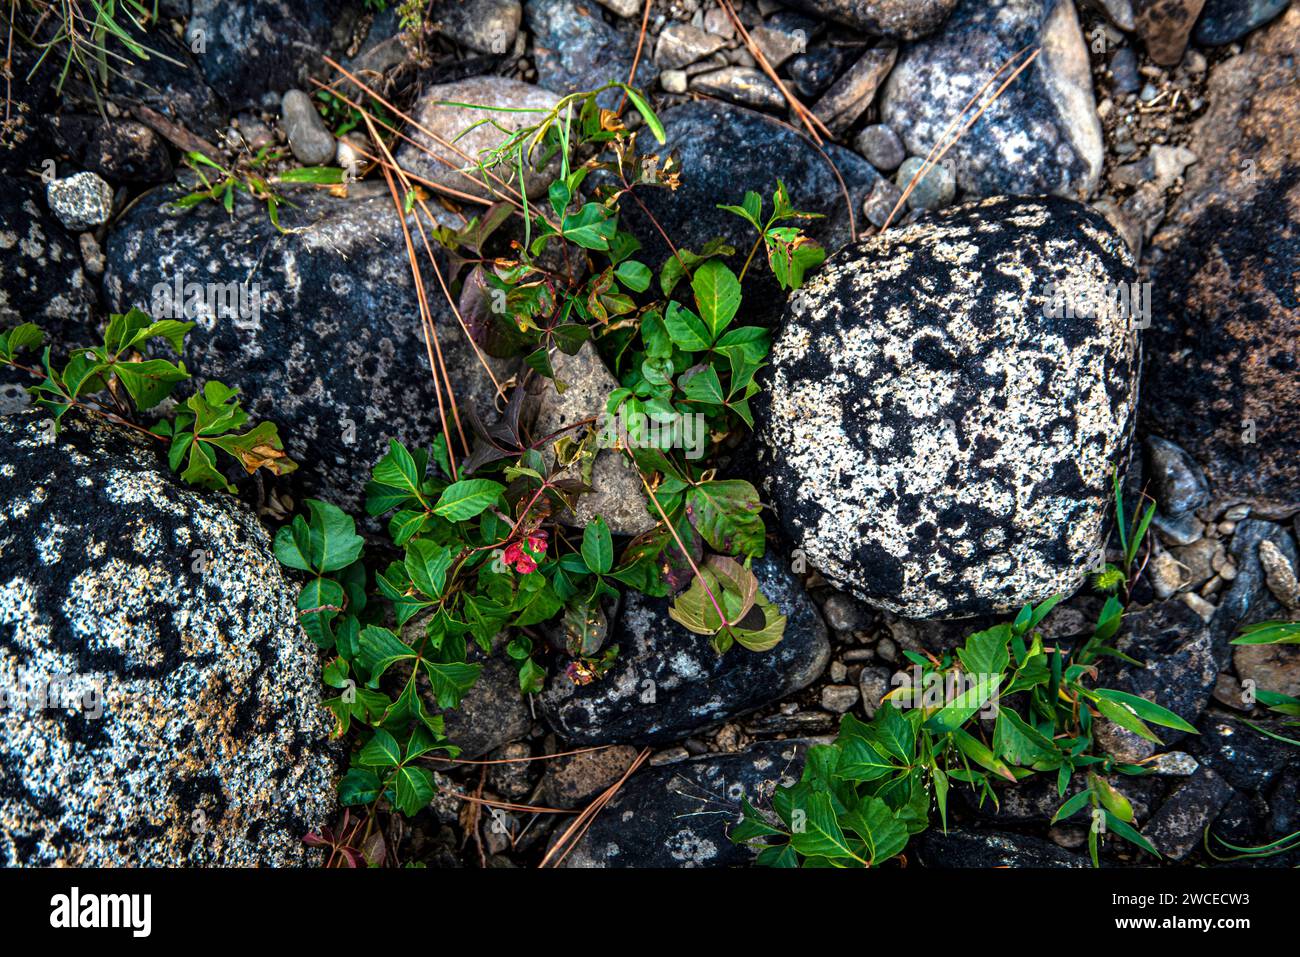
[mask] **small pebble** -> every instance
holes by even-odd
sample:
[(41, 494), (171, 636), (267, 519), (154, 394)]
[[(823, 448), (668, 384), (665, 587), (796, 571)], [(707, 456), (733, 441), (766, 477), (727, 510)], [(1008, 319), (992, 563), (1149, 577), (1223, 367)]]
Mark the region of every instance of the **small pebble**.
[(822, 708), (833, 713), (842, 714), (852, 709), (859, 699), (859, 689), (851, 685), (829, 685), (822, 688), (820, 699)]
[(300, 90), (289, 90), (284, 95), (281, 102), (282, 124), (294, 156), (304, 165), (313, 166), (326, 164), (334, 158), (336, 150), (335, 139), (325, 124), (308, 94)]
[(674, 69), (661, 71), (659, 78), (661, 88), (666, 92), (674, 94), (683, 94), (687, 91), (688, 77), (684, 71)]
[(1185, 593), (1179, 596), (1186, 605), (1203, 618), (1203, 620), (1208, 621), (1212, 618), (1216, 610), (1215, 606), (1201, 596), (1194, 593)]
[[(910, 209), (931, 210), (941, 208), (952, 202), (956, 193), (956, 180), (952, 171), (946, 164), (940, 163), (932, 166), (917, 183), (906, 201)], [(905, 191), (913, 178), (925, 165), (925, 159), (918, 157), (911, 157), (902, 163), (895, 178), (895, 183), (900, 189)]]
[(882, 172), (890, 172), (898, 168), (906, 157), (905, 149), (899, 137), (892, 128), (884, 124), (866, 126), (858, 135), (854, 141), (855, 149), (878, 170)]

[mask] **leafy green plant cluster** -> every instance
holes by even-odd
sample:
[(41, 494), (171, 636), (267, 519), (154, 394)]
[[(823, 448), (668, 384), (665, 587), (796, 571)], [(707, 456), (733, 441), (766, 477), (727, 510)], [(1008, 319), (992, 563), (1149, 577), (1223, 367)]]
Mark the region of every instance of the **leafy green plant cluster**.
[(128, 426), (168, 445), (169, 464), (186, 482), (206, 488), (235, 490), (222, 471), (222, 457), (228, 457), (250, 474), (260, 468), (281, 476), (298, 467), (285, 453), (275, 423), (263, 422), (243, 432), (250, 418), (237, 399), (237, 391), (213, 379), (178, 405), (173, 419), (161, 418), (147, 431), (135, 421), (139, 414), (153, 410), (190, 376), (183, 363), (144, 354), (150, 342), (166, 343), (178, 356), (183, 352), (184, 338), (194, 323), (168, 319), (155, 321), (137, 308), (109, 317), (102, 345), (74, 349), (61, 369), (52, 362), (50, 347), (44, 348), (39, 368), (19, 362), (18, 353), (41, 348), (45, 333), (33, 323), (24, 323), (0, 335), (0, 363), (26, 372), (40, 380), (28, 389), (36, 404), (51, 411), (56, 431), (67, 411), (74, 407)]
[[(764, 553), (765, 532), (758, 492), (745, 480), (719, 478), (717, 463), (728, 441), (753, 424), (748, 402), (770, 347), (768, 330), (742, 324), (742, 282), (725, 260), (735, 251), (716, 241), (699, 252), (674, 247), (659, 268), (638, 257), (642, 243), (623, 222), (622, 207), (641, 189), (675, 187), (676, 162), (637, 153), (634, 133), (595, 100), (604, 89), (623, 88), (661, 143), (664, 129), (637, 91), (615, 84), (590, 93), (572, 95), (523, 130), (503, 131), (504, 145), (479, 158), (485, 184), (501, 171), (523, 185), (525, 168), (556, 168), (544, 204), (496, 204), (458, 230), (438, 229), (464, 320), (488, 355), (522, 357), (527, 374), (562, 392), (553, 357), (595, 347), (620, 379), (602, 417), (571, 423), (552, 435), (533, 435), (521, 424), (525, 384), (515, 385), (500, 421), (488, 427), (462, 407), (478, 441), (458, 462), (441, 435), (427, 451), (393, 441), (366, 485), (366, 512), (386, 522), (389, 541), (363, 554), (352, 517), (318, 500), (275, 537), (281, 562), (307, 575), (297, 604), (304, 629), (328, 655), (323, 680), (340, 693), (328, 700), (340, 735), (359, 730), (341, 800), (375, 811), (381, 798), (410, 815), (433, 795), (428, 759), (434, 750), (454, 756), (441, 711), (457, 706), (479, 675), (482, 657), (500, 646), (517, 667), (521, 693), (540, 691), (551, 654), (578, 684), (600, 679), (619, 651), (608, 643), (611, 616), (624, 588), (671, 599), (670, 615), (724, 651), (736, 644), (759, 653), (778, 643), (787, 621), (760, 591), (749, 562)], [(579, 530), (564, 522), (590, 487), (594, 458), (601, 451), (624, 456), (640, 479), (653, 528), (629, 541), (616, 536), (599, 516)], [(796, 231), (776, 232), (779, 222), (800, 218), (779, 183), (774, 200), (781, 214), (763, 222), (760, 242), (769, 243), (782, 284), (798, 286), (817, 246)], [(603, 427), (617, 413), (655, 420), (653, 435), (640, 424), (611, 439)], [(687, 459), (680, 438), (694, 416), (704, 421), (697, 457)], [(408, 189), (407, 211), (421, 199)]]
[(236, 195), (241, 193), (265, 204), (270, 221), (280, 230), (279, 210), (282, 205), (293, 206), (276, 187), (280, 185), (299, 184), (334, 186), (344, 182), (344, 171), (336, 167), (295, 167), (272, 173), (270, 168), (286, 159), (285, 151), (261, 147), (253, 154), (227, 167), (200, 152), (192, 151), (185, 153), (184, 163), (198, 178), (198, 187), (176, 200), (174, 205), (184, 210), (209, 201), (220, 205), (229, 213), (233, 212)]
[[(891, 692), (868, 724), (844, 715), (835, 744), (809, 748), (799, 784), (776, 791), (767, 814), (745, 801), (743, 818), (730, 835), (733, 841), (760, 847), (758, 863), (775, 866), (878, 866), (905, 849), (909, 837), (928, 828), (932, 803), (946, 831), (949, 793), (954, 784), (970, 787), (980, 801), (999, 801), (994, 780), (1013, 784), (1035, 773), (1055, 774), (1057, 793), (1065, 799), (1052, 821), (1066, 820), (1090, 808), (1089, 850), (1096, 865), (1102, 834), (1112, 834), (1156, 855), (1156, 849), (1134, 829), (1132, 805), (1108, 780), (1114, 774), (1144, 774), (1146, 769), (1092, 753), (1094, 722), (1102, 716), (1150, 741), (1160, 743), (1151, 724), (1194, 734), (1195, 728), (1167, 708), (1126, 692), (1090, 686), (1095, 658), (1106, 651), (1119, 623), (1111, 597), (1092, 635), (1075, 649), (1047, 646), (1037, 628), (1059, 599), (1023, 609), (1015, 620), (969, 636), (963, 647), (938, 659), (907, 651), (907, 658), (920, 670), (921, 682)], [(1086, 777), (1083, 788), (1066, 797), (1075, 774)]]

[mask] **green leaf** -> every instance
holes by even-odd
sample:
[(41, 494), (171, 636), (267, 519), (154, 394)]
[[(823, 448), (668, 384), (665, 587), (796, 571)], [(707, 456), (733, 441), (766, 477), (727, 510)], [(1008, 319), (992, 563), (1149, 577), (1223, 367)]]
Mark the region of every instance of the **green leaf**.
[(655, 137), (658, 143), (662, 145), (666, 143), (666, 132), (660, 120), (641, 93), (632, 87), (625, 84), (620, 84), (635, 108)]
[(937, 733), (946, 733), (960, 729), (976, 712), (983, 708), (999, 687), (1003, 676), (999, 674), (980, 673), (971, 677), (974, 681), (954, 699), (928, 718), (925, 725), (928, 730)]
[(1235, 645), (1298, 644), (1300, 644), (1300, 622), (1265, 621), (1243, 628), (1240, 636), (1230, 642)]
[(309, 498), (306, 503), (311, 514), (309, 525), (309, 552), (313, 569), (320, 573), (341, 569), (353, 563), (361, 554), (365, 540), (355, 533), (355, 521), (339, 508), (329, 503)]
[(1004, 707), (999, 710), (994, 730), (993, 747), (998, 755), (1016, 765), (1030, 765), (1040, 761), (1048, 761), (1059, 753), (1051, 741), (1026, 722), (1013, 709)]
[(482, 665), (477, 663), (451, 662), (442, 663), (421, 659), (420, 664), (428, 677), (439, 707), (446, 709), (458, 707), (465, 694), (472, 688), (482, 669)]
[(806, 857), (825, 857), (833, 860), (844, 859), (861, 859), (854, 855), (838, 821), (829, 795), (823, 792), (809, 792), (804, 805), (805, 817), (803, 830), (795, 828), (791, 836), (791, 843), (795, 850)]
[[(313, 568), (311, 556), (312, 552), (310, 532), (306, 520), (298, 514), (290, 524), (279, 529), (274, 540), (274, 552), (278, 560), (287, 567), (311, 572)], [(186, 441), (180, 443), (180, 449), (185, 450), (192, 439), (192, 434), (185, 433)], [(173, 450), (177, 449), (177, 444), (173, 444)], [(173, 463), (171, 468), (175, 469), (177, 465)]]
[(407, 645), (391, 630), (375, 625), (367, 625), (360, 633), (359, 638), (361, 663), (366, 667), (373, 679), (377, 679), (395, 662), (405, 660), (415, 660), (417, 656), (413, 649)]
[(1150, 853), (1158, 858), (1161, 856), (1154, 846), (1135, 829), (1129, 824), (1117, 817), (1109, 811), (1104, 811), (1108, 829), (1122, 838)]
[(586, 566), (591, 572), (602, 575), (610, 572), (613, 566), (613, 546), (611, 533), (604, 519), (598, 515), (594, 520), (588, 523), (584, 531), (581, 547), (581, 553)]
[(1109, 720), (1147, 740), (1157, 744), (1164, 744), (1145, 724), (1136, 714), (1125, 705), (1102, 697), (1098, 697), (1093, 700), (1099, 712)]
[(585, 204), (581, 209), (563, 218), (560, 232), (563, 237), (584, 248), (600, 251), (609, 250), (611, 241), (617, 230), (617, 221), (604, 206), (594, 202)]
[(437, 514), (451, 521), (462, 521), (474, 517), (497, 502), (505, 489), (499, 483), (485, 479), (465, 479), (453, 483), (444, 490), (433, 510)]
[(968, 675), (972, 676), (993, 674), (1002, 675), (1009, 663), (1009, 655), (1007, 647), (1013, 630), (1009, 624), (1003, 623), (986, 630), (969, 635), (963, 648), (957, 651), (957, 655)]
[(663, 320), (664, 326), (673, 342), (685, 352), (700, 352), (708, 349), (714, 339), (705, 323), (688, 308), (672, 300), (668, 305)]
[(423, 460), (417, 464), (416, 460), (402, 444), (394, 439), (390, 441), (390, 449), (376, 465), (372, 473), (373, 480), (378, 483), (400, 489), (417, 498), (420, 498), (420, 487), (423, 477), (425, 464)]
[(721, 406), (725, 403), (725, 399), (717, 372), (711, 365), (706, 367), (688, 378), (684, 375), (679, 382), (687, 399), (709, 405)]
[(741, 289), (739, 281), (729, 267), (719, 260), (714, 259), (706, 262), (697, 268), (692, 279), (692, 287), (699, 313), (711, 332), (710, 341), (718, 337), (735, 316), (741, 301)]
[(1187, 733), (1200, 734), (1195, 727), (1175, 713), (1141, 697), (1126, 692), (1110, 689), (1095, 689), (1094, 693), (1099, 697), (1128, 706), (1141, 718), (1152, 723)]
[(370, 767), (397, 767), (401, 762), (401, 750), (396, 740), (391, 733), (381, 728), (375, 730), (374, 734), (370, 740), (361, 750), (358, 755), (358, 760), (364, 765)]
[(368, 804), (376, 800), (382, 791), (382, 784), (377, 774), (369, 769), (361, 768), (351, 768), (340, 781), (338, 790), (340, 802), (346, 806)]
[(441, 598), (446, 582), (446, 574), (453, 557), (450, 549), (425, 539), (416, 539), (408, 543), (404, 563), (412, 582), (422, 594), (432, 599)]
[(402, 766), (396, 771), (396, 794), (395, 805), (408, 817), (413, 816), (428, 805), (437, 792), (432, 774), (429, 770), (420, 767)]
[(763, 555), (765, 530), (758, 493), (750, 483), (743, 479), (709, 481), (693, 486), (686, 492), (686, 509), (691, 523), (714, 549), (722, 553), (747, 557), (757, 557)]
[(906, 846), (909, 836), (907, 828), (901, 823), (887, 804), (878, 797), (866, 797), (840, 819), (842, 824), (859, 835), (867, 846), (868, 864), (876, 866), (901, 852)]
[(636, 292), (644, 292), (649, 286), (652, 276), (651, 271), (648, 266), (638, 261), (629, 260), (620, 264), (615, 270), (615, 274), (619, 280), (624, 285)]

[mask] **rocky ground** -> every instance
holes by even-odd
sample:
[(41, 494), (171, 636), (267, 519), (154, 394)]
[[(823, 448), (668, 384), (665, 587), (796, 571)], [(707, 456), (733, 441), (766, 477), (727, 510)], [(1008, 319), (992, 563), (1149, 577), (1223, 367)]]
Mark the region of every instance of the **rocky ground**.
[[(573, 816), (498, 809), (456, 795), (578, 813), (649, 752), (568, 855), (567, 866), (736, 866), (754, 858), (726, 838), (741, 803), (798, 778), (808, 745), (833, 737), (842, 714), (871, 718), (910, 653), (940, 654), (1029, 601), (1071, 592), (1044, 623), (1047, 638), (1066, 644), (1090, 633), (1104, 599), (1086, 579), (1109, 537), (1112, 468), (1120, 466), (1130, 503), (1145, 489), (1159, 507), (1117, 647), (1146, 667), (1106, 660), (1109, 686), (1161, 701), (1201, 732), (1167, 735), (1161, 750), (1104, 721), (1097, 738), (1107, 755), (1155, 770), (1117, 781), (1167, 864), (1206, 864), (1205, 830), (1246, 847), (1300, 831), (1300, 750), (1254, 691), (1300, 696), (1300, 649), (1229, 644), (1251, 622), (1300, 619), (1300, 389), (1297, 300), (1300, 10), (1284, 0), (748, 0), (733, 7), (763, 63), (715, 0), (434, 0), (417, 30), (401, 20), (422, 4), (169, 0), (148, 37), (169, 58), (138, 59), (110, 81), (101, 105), (75, 76), (59, 95), (20, 42), (8, 64), (0, 204), (0, 331), (27, 319), (57, 331), (56, 347), (92, 342), (107, 314), (147, 304), (172, 277), (263, 278), (270, 297), (252, 326), (200, 323), (185, 361), (241, 389), (250, 412), (277, 421), (300, 470), (284, 480), (242, 482), (239, 500), (197, 495), (149, 464), (141, 445), (79, 421), (56, 447), (42, 445), (22, 374), (0, 368), (0, 673), (11, 684), (29, 664), (115, 674), (120, 716), (105, 726), (0, 717), (0, 863), (289, 863), (318, 860), (296, 838), (339, 824), (329, 771), (338, 756), (315, 712), (315, 653), (290, 620), (296, 587), (270, 557), (267, 536), (308, 496), (360, 512), (364, 478), (391, 438), (426, 447), (439, 431), (400, 225), (378, 174), (341, 193), (297, 193), (279, 231), (253, 202), (171, 209), (184, 152), (234, 157), (279, 144), (303, 165), (346, 163), (363, 141), (313, 104), (311, 78), (335, 79), (325, 55), (368, 77), (420, 127), (396, 158), (405, 168), (465, 189), (428, 155), (432, 132), (458, 134), (476, 120), (446, 101), (548, 107), (560, 95), (628, 77), (647, 91), (683, 168), (682, 186), (646, 196), (649, 210), (683, 247), (739, 236), (738, 220), (715, 207), (784, 180), (798, 208), (822, 213), (809, 232), (837, 255), (790, 302), (766, 273), (746, 287), (748, 321), (778, 330), (755, 437), (730, 463), (775, 508), (770, 548), (753, 570), (789, 623), (772, 652), (718, 654), (667, 615), (667, 601), (629, 592), (610, 630), (620, 656), (600, 681), (577, 686), (557, 665), (540, 694), (520, 697), (514, 666), (497, 653), (446, 728), (465, 761), (439, 771), (440, 795), (413, 819), (392, 815), (381, 838), (390, 863), (534, 867)], [(1048, 824), (1060, 801), (1052, 782), (1034, 777), (982, 801), (954, 788), (947, 834), (934, 827), (905, 853), (923, 866), (1087, 866), (1085, 823)], [(1148, 285), (1149, 323), (1129, 328), (1025, 322), (1045, 282), (1067, 287), (1089, 276)], [(1041, 52), (917, 186), (888, 230), (881, 230), (931, 146), (998, 66), (1028, 47)], [(493, 387), (437, 296), (430, 304), (463, 399), (491, 415)], [(628, 536), (648, 526), (635, 481), (607, 466), (588, 506)], [(572, 377), (603, 397), (613, 380), (590, 349)], [(584, 406), (578, 387), (540, 421), (566, 422)], [(1152, 863), (1129, 845), (1110, 845), (1107, 864)], [(69, 770), (90, 753), (104, 759), (92, 785)], [(436, 214), (458, 227), (466, 204), (448, 201)], [(816, 146), (791, 98), (821, 121)], [(909, 326), (906, 312), (963, 321)], [(493, 145), (479, 127), (466, 148)], [(518, 362), (493, 361), (503, 380)]]

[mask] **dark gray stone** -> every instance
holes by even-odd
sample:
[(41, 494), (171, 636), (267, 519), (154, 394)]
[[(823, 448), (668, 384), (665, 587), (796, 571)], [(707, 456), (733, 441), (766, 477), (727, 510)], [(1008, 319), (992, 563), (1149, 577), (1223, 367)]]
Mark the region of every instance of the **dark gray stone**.
[(1229, 44), (1241, 39), (1254, 30), (1274, 19), (1289, 7), (1290, 0), (1207, 0), (1194, 30), (1193, 39), (1202, 46), (1220, 46)]
[(294, 89), (285, 92), (281, 101), (281, 122), (293, 154), (302, 165), (313, 166), (323, 165), (332, 161), (336, 150), (336, 142), (333, 135), (326, 126), (311, 97), (301, 90)]
[(788, 0), (788, 5), (834, 22), (870, 33), (910, 40), (929, 34), (938, 28), (958, 5), (958, 0)]
[[(662, 113), (668, 143), (661, 147), (650, 137), (639, 137), (638, 148), (661, 155), (676, 149), (682, 163), (682, 183), (676, 191), (649, 187), (637, 193), (677, 247), (698, 251), (710, 240), (721, 237), (738, 251), (732, 262), (737, 273), (756, 237), (753, 227), (732, 213), (716, 208), (719, 203), (739, 204), (749, 189), (764, 197), (764, 208), (770, 213), (777, 180), (784, 181), (796, 209), (823, 214), (825, 218), (805, 222), (806, 232), (832, 251), (850, 240), (848, 203), (852, 205), (857, 229), (864, 228), (858, 211), (880, 175), (856, 154), (832, 144), (823, 148), (829, 162), (799, 134), (771, 118), (749, 110), (713, 102), (691, 102)], [(745, 321), (772, 323), (786, 299), (765, 263), (758, 262), (745, 275)], [(633, 202), (623, 204), (623, 221), (644, 244), (639, 257), (657, 270), (672, 253)], [(846, 198), (830, 162), (837, 167), (849, 194)]]
[[(1261, 791), (1283, 770), (1296, 765), (1296, 746), (1269, 737), (1236, 718), (1221, 715), (1209, 714), (1197, 725), (1202, 734), (1188, 747), (1202, 765), (1214, 771), (1235, 788), (1245, 791)], [(1252, 723), (1277, 735), (1295, 737), (1295, 730), (1278, 721), (1252, 719)]]
[(915, 855), (922, 866), (936, 868), (985, 868), (1002, 867), (1025, 868), (1080, 868), (1089, 866), (1087, 859), (1069, 853), (1056, 845), (1042, 839), (1018, 834), (963, 830), (950, 830), (946, 835), (940, 828), (931, 828), (919, 837), (915, 846)]
[(1226, 663), (1230, 648), (1227, 643), (1245, 626), (1267, 620), (1289, 617), (1286, 610), (1268, 588), (1264, 569), (1259, 558), (1259, 545), (1265, 541), (1272, 542), (1295, 569), (1300, 567), (1295, 543), (1283, 526), (1249, 517), (1237, 524), (1229, 549), (1237, 569), (1237, 574), (1219, 605), (1212, 624), (1221, 665)]
[(740, 820), (743, 797), (759, 807), (767, 806), (776, 787), (797, 784), (808, 743), (799, 739), (757, 743), (742, 753), (704, 756), (658, 768), (643, 769), (634, 774), (596, 818), (563, 864), (573, 868), (665, 868), (742, 866), (752, 863), (756, 851), (731, 843), (726, 834)]
[(854, 140), (855, 147), (878, 171), (887, 172), (894, 170), (902, 163), (906, 156), (905, 150), (897, 134), (886, 124), (875, 124), (865, 127)]
[(1136, 93), (1141, 88), (1141, 80), (1137, 66), (1137, 57), (1132, 47), (1124, 46), (1119, 48), (1111, 58), (1110, 66), (1113, 78), (1115, 93), (1124, 94)]
[[(1088, 54), (1072, 3), (1052, 0), (987, 0), (962, 4), (937, 36), (910, 45), (903, 51), (882, 93), (881, 118), (898, 132), (911, 155), (926, 156), (964, 106), (1002, 64), (1026, 47), (1043, 47), (1038, 60), (1015, 80), (945, 155), (955, 164), (958, 185), (973, 196), (1058, 194), (1083, 199), (1095, 189), (1104, 159), (1102, 133), (1093, 98)], [(999, 81), (985, 95), (986, 99), (1001, 85)]]
[(1125, 452), (1135, 402), (1136, 344), (1125, 317), (1108, 308), (1095, 318), (1054, 318), (1053, 293), (1080, 299), (1133, 278), (1132, 258), (1121, 240), (1099, 214), (1075, 202), (1050, 197), (1036, 200), (1000, 198), (953, 208), (847, 248), (834, 256), (790, 301), (755, 416), (763, 484), (790, 539), (833, 585), (906, 617), (954, 617), (1009, 612), (1078, 587), (1101, 546), (1109, 502), (1112, 470)]
[[(175, 282), (245, 284), (248, 309), (241, 311), (209, 302), (190, 317), (198, 323), (187, 338), (186, 365), (198, 379), (214, 378), (241, 389), (244, 405), (255, 417), (278, 422), (289, 455), (303, 466), (289, 477), (305, 493), (317, 495), (356, 513), (360, 511), (363, 477), (396, 437), (410, 447), (429, 445), (440, 431), (434, 387), (411, 272), (396, 211), (387, 192), (361, 199), (354, 187), (352, 200), (338, 200), (316, 191), (293, 194), (298, 208), (280, 210), (284, 234), (275, 230), (261, 204), (239, 201), (232, 217), (210, 202), (182, 212), (169, 205), (179, 193), (162, 189), (142, 198), (109, 236), (105, 292), (115, 312), (136, 306), (156, 314), (172, 304)], [(445, 363), (462, 410), (470, 402), (486, 415), (495, 389), (435, 285), (428, 295)], [(259, 298), (250, 297), (256, 282)]]
[(1144, 828), (1144, 835), (1167, 860), (1181, 861), (1195, 847), (1201, 843), (1203, 832), (1234, 795), (1233, 788), (1211, 769), (1202, 768), (1172, 791), (1170, 795)]
[[(327, 740), (331, 722), (321, 700), (316, 652), (296, 622), (294, 587), (284, 579), (267, 534), (248, 508), (229, 496), (186, 488), (171, 472), (155, 443), (72, 412), (56, 440), (49, 440), (43, 411), (0, 418), (0, 539), (0, 639), (6, 707), (0, 710), (0, 820), (0, 864), (51, 866), (241, 866), (319, 863), (320, 855), (302, 845), (303, 835), (328, 823), (333, 813), (335, 765)], [(74, 700), (69, 707), (45, 707), (59, 680)]]
[(1153, 489), (1160, 511), (1171, 518), (1181, 516), (1208, 503), (1210, 499), (1209, 489), (1203, 472), (1194, 460), (1183, 449), (1171, 442), (1157, 436), (1148, 436), (1145, 444)]
[(806, 687), (820, 675), (829, 659), (829, 645), (824, 624), (811, 600), (788, 569), (788, 557), (771, 549), (752, 564), (762, 592), (788, 619), (783, 641), (767, 652), (751, 652), (737, 645), (721, 656), (712, 650), (709, 637), (689, 632), (667, 616), (668, 601), (629, 591), (609, 643), (619, 645), (619, 656), (609, 673), (588, 685), (576, 685), (563, 673), (554, 675), (540, 699), (544, 716), (555, 731), (571, 744), (668, 742), (757, 708)]
[[(532, 717), (528, 702), (520, 690), (517, 669), (501, 650), (484, 659), (474, 648), (469, 660), (483, 662), (484, 667), (476, 681), (457, 708), (443, 711), (447, 738), (461, 749), (461, 756), (468, 759), (477, 758), (497, 748), (523, 738), (532, 728)], [(436, 698), (422, 686), (430, 712), (437, 712)]]
[[(637, 30), (628, 25), (613, 26), (605, 22), (595, 4), (581, 4), (573, 0), (527, 0), (524, 12), (525, 22), (534, 35), (534, 52), (539, 85), (561, 94), (594, 89), (614, 80), (626, 82), (631, 70), (637, 39)], [(648, 55), (642, 55), (633, 84), (642, 89), (649, 88), (659, 72)], [(622, 95), (617, 91), (608, 91), (600, 97), (602, 106), (614, 109)]]
[(796, 90), (802, 97), (811, 100), (821, 95), (860, 53), (861, 49), (841, 46), (827, 46), (814, 49), (791, 60), (787, 68)]
[(197, 57), (208, 83), (236, 110), (257, 106), (266, 93), (280, 94), (291, 88), (304, 86), (308, 74), (322, 74), (328, 69), (321, 56), (337, 51), (335, 28), (358, 14), (361, 5), (350, 0), (337, 4), (322, 4), (314, 0), (249, 0), (235, 5), (221, 0), (193, 0), (186, 37), (193, 37), (196, 31), (203, 31), (205, 42)]
[[(1202, 618), (1181, 601), (1172, 600), (1127, 614), (1115, 647), (1144, 664), (1144, 669), (1110, 658), (1104, 658), (1097, 685), (1138, 695), (1174, 712), (1191, 724), (1195, 724), (1209, 703), (1219, 670), (1210, 630)], [(1171, 729), (1156, 727), (1152, 729), (1167, 747), (1183, 742), (1188, 735)]]

